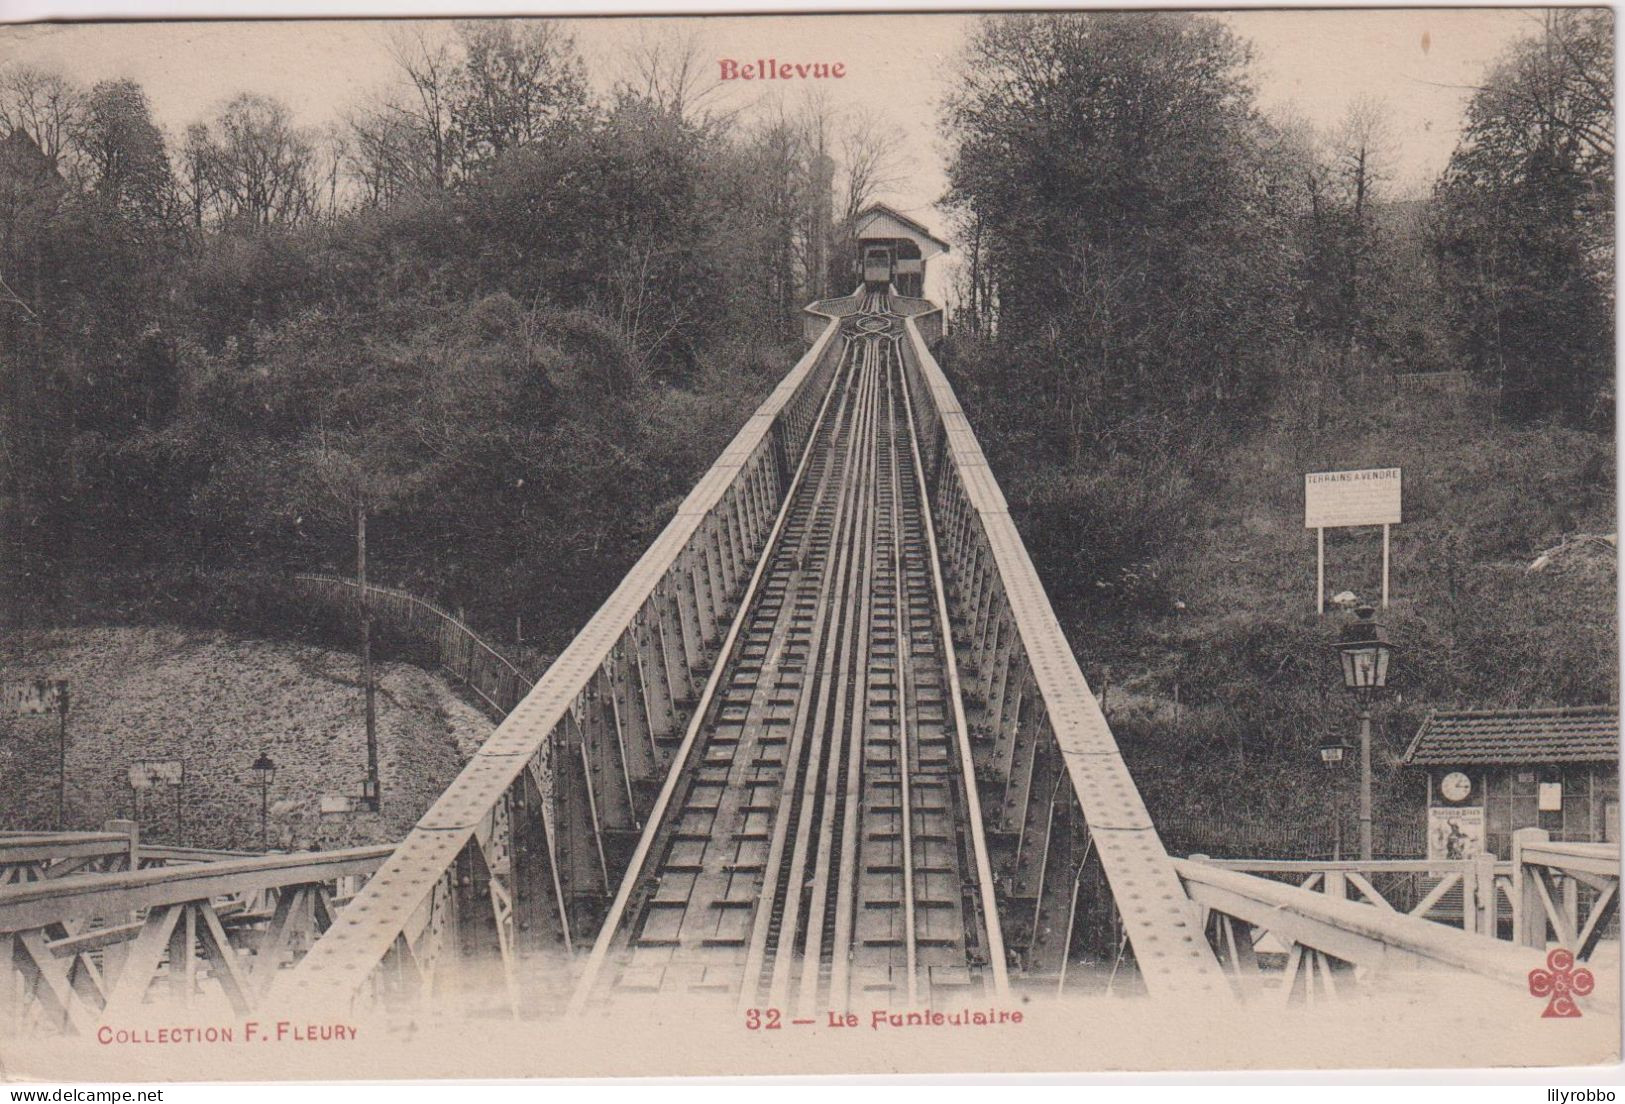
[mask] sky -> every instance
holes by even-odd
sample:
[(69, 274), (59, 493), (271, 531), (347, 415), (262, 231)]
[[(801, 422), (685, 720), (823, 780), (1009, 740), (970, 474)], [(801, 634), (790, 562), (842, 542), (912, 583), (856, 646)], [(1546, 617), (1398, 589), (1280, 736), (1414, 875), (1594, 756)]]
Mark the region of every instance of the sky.
[[(1252, 76), (1261, 106), (1270, 113), (1293, 112), (1322, 127), (1333, 127), (1356, 97), (1376, 97), (1388, 105), (1395, 143), (1390, 186), (1397, 195), (1424, 194), (1453, 150), (1472, 87), (1510, 42), (1535, 30), (1537, 14), (1521, 9), (1434, 8), (1224, 12), (1217, 15), (1254, 46)], [(327, 125), (391, 80), (394, 71), (385, 48), (386, 24), (380, 21), (29, 24), (0, 28), (0, 66), (15, 61), (59, 68), (81, 82), (130, 77), (146, 87), (158, 123), (173, 135), (239, 90), (257, 91), (285, 100), (305, 124)], [(770, 94), (793, 98), (814, 84), (825, 91), (837, 112), (867, 106), (882, 112), (904, 136), (899, 158), (906, 169), (889, 202), (940, 232), (944, 222), (932, 206), (945, 189), (946, 148), (936, 122), (938, 106), (951, 87), (955, 56), (977, 18), (968, 14), (888, 14), (568, 20), (595, 85), (606, 90), (618, 74), (624, 45), (646, 25), (667, 22), (700, 29), (708, 59), (844, 62), (846, 78), (821, 82), (780, 81)], [(741, 104), (764, 96), (763, 84), (734, 82), (723, 90)]]

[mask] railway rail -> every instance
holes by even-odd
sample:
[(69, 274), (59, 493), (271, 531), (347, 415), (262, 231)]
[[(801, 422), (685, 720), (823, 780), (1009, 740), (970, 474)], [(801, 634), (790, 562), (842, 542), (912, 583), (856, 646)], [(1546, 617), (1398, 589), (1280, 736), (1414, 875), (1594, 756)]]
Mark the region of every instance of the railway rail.
[(1003, 994), (1007, 985), (980, 819), (964, 815), (974, 785), (946, 697), (951, 650), (945, 597), (935, 583), (921, 504), (924, 485), (899, 345), (902, 338), (884, 292), (870, 292), (843, 328), (836, 375), (758, 571), (747, 588), (730, 633), (731, 649), (712, 674), (655, 832), (636, 856), (596, 942), (574, 1000), (575, 1007), (629, 994), (720, 993), (744, 1006), (794, 1007), (804, 1017), (822, 1008), (929, 1003), (957, 994)]
[(957, 401), (922, 337), (941, 326), (937, 308), (880, 286), (808, 309), (821, 323), (807, 354), (744, 426), (621, 585), (273, 995), (292, 1009), (400, 1002), (454, 1017), (460, 1001), (514, 1015), (621, 1008), (680, 996), (808, 1016), (820, 1009), (945, 1006), (960, 1000), (1113, 988), (1223, 998), (1229, 987), (1063, 635)]
[[(0, 940), (13, 943), (13, 979), (42, 1023), (81, 1029), (106, 1008), (148, 1000), (161, 973), (211, 977), (227, 997), (267, 1015), (406, 1005), (416, 1016), (528, 1016), (633, 1009), (674, 999), (813, 1018), (822, 1012), (941, 1007), (1104, 990), (1223, 1002), (1258, 990), (1254, 936), (1265, 930), (1295, 951), (1276, 996), (1309, 995), (1393, 967), (1437, 966), (1514, 983), (1551, 929), (1584, 953), (1617, 910), (1617, 858), (1533, 841), (1512, 880), (1523, 948), (1414, 917), (1167, 854), (1059, 625), (970, 426), (925, 340), (941, 326), (932, 304), (876, 288), (809, 308), (811, 348), (736, 436), (608, 600), (395, 849), (346, 857), (341, 887), (329, 856), (166, 856), (169, 863), (217, 857), (212, 869), (89, 874), (133, 862), (128, 838), (5, 839), (16, 885), (0, 887)], [(1568, 905), (1580, 880), (1597, 894), (1588, 914)], [(271, 919), (236, 897), (273, 894)], [(105, 955), (106, 930), (130, 943), (129, 954)]]

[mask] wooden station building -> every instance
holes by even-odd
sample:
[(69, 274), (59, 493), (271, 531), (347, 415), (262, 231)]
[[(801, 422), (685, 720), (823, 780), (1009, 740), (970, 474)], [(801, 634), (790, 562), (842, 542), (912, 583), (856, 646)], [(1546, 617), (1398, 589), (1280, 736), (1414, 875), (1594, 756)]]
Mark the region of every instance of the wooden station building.
[(923, 298), (927, 262), (932, 257), (949, 252), (950, 244), (932, 235), (922, 224), (883, 204), (875, 203), (866, 208), (855, 217), (853, 225), (857, 244), (857, 256), (861, 258), (867, 246), (883, 245), (891, 249), (894, 262), (894, 285), (900, 295)]
[(1432, 712), (1418, 729), (1403, 760), (1428, 772), (1428, 858), (1470, 858), (1483, 851), (1505, 860), (1511, 856), (1512, 832), (1525, 828), (1545, 828), (1554, 840), (1573, 842), (1619, 842), (1619, 721), (1617, 705), (1604, 706), (1505, 710)]

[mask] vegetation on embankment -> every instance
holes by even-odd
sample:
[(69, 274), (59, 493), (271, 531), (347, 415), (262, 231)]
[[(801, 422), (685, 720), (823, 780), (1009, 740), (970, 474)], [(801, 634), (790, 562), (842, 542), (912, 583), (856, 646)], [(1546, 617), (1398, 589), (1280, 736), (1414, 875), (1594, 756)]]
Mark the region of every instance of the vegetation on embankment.
[[(377, 719), (384, 803), (380, 813), (320, 814), (321, 797), (358, 794), (367, 759), (356, 657), (318, 647), (171, 628), (71, 628), (20, 632), (0, 642), (0, 667), (8, 678), (61, 677), (70, 681), (66, 822), (69, 830), (98, 829), (108, 818), (136, 816), (136, 795), (128, 783), (128, 768), (136, 759), (183, 760), (187, 776), (181, 802), (184, 834), (177, 841), (175, 791), (167, 785), (141, 794), (141, 837), (157, 843), (259, 851), (261, 796), (251, 765), (263, 750), (278, 767), (269, 795), (269, 846), (274, 849), (323, 848), (390, 842), (403, 837), (492, 729), (491, 722), (434, 676), (407, 664), (378, 664)], [(43, 829), (54, 825), (57, 796), (57, 717), (0, 717), (0, 829)]]
[[(1399, 853), (1418, 845), (1424, 779), (1397, 763), (1428, 710), (1606, 703), (1618, 698), (1613, 440), (1555, 424), (1517, 425), (1498, 419), (1491, 394), (1396, 396), (1387, 379), (1355, 376), (1346, 382), (1284, 384), (1258, 422), (1229, 439), (1181, 451), (1169, 466), (1113, 467), (1110, 476), (1054, 497), (1054, 477), (1000, 434), (991, 434), (990, 457), (1085, 672), (1098, 694), (1105, 687), (1108, 715), (1147, 803), (1177, 850), (1220, 848), (1219, 833), (1295, 847), (1307, 835), (1329, 839), (1329, 786), (1339, 786), (1348, 839), (1353, 836), (1357, 767), (1352, 758), (1329, 780), (1316, 752), (1322, 740), (1358, 737), (1355, 717), (1332, 647), (1346, 613), (1315, 614), (1315, 537), (1303, 527), (1303, 473), (1378, 466), (1404, 469), (1404, 523), (1392, 529), (1392, 607), (1381, 615), (1398, 647), (1389, 696), (1376, 710), (1373, 751), (1378, 845)], [(1380, 532), (1327, 531), (1327, 597), (1347, 590), (1375, 604), (1380, 594)], [(992, 348), (962, 341), (944, 352), (959, 383), (974, 394)], [(1056, 540), (1057, 518), (1070, 504), (1075, 546)]]
[[(0, 65), (0, 555), (0, 623), (61, 624), (89, 606), (87, 592), (137, 610), (145, 580), (184, 588), (195, 572), (354, 570), (359, 521), (366, 520), (371, 577), (466, 612), (472, 626), (507, 646), (518, 635), (556, 652), (591, 615), (800, 350), (798, 308), (851, 279), (850, 243), (836, 221), (864, 206), (892, 176), (896, 142), (874, 119), (819, 102), (740, 112), (701, 102), (695, 40), (672, 31), (629, 42), (620, 81), (594, 90), (567, 29), (554, 21), (490, 20), (394, 30), (391, 79), (324, 135), (280, 102), (249, 89), (165, 130), (140, 84), (117, 78), (88, 85), (30, 65)], [(840, 145), (845, 160), (834, 170), (823, 152)]]
[[(1356, 100), (1333, 129), (1261, 112), (1252, 89), (1248, 45), (1216, 20), (1190, 13), (1055, 13), (985, 18), (972, 36), (944, 112), (952, 206), (970, 245), (954, 335), (940, 353), (1081, 660), (1098, 689), (1112, 667), (1107, 711), (1159, 825), (1189, 817), (1234, 844), (1254, 824), (1279, 833), (1326, 821), (1330, 782), (1315, 752), (1323, 737), (1356, 732), (1330, 649), (1340, 618), (1314, 616), (1314, 538), (1303, 527), (1303, 473), (1337, 468), (1403, 467), (1406, 521), (1395, 532), (1391, 626), (1403, 649), (1377, 723), (1377, 817), (1395, 830), (1419, 820), (1420, 779), (1393, 766), (1428, 707), (1599, 703), (1618, 698), (1614, 566), (1612, 98), (1612, 33), (1608, 16), (1575, 9), (1549, 14), (1484, 73), (1450, 161), (1424, 201), (1394, 193), (1397, 143), (1381, 102)], [(1377, 599), (1380, 546), (1372, 532), (1328, 534), (1329, 587)], [(1447, 371), (1469, 393), (1426, 396), (1400, 386), (1406, 376)], [(1352, 814), (1356, 766), (1337, 780)]]
[[(1316, 752), (1326, 739), (1357, 739), (1354, 711), (1331, 646), (1347, 613), (1314, 614), (1315, 536), (1301, 524), (1303, 472), (1393, 465), (1404, 469), (1406, 521), (1393, 529), (1391, 608), (1382, 615), (1398, 647), (1388, 696), (1376, 710), (1373, 757), (1378, 831), (1400, 849), (1418, 839), (1425, 779), (1397, 763), (1428, 710), (1606, 703), (1618, 699), (1615, 549), (1609, 541), (1615, 531), (1613, 441), (1557, 426), (1512, 427), (1486, 416), (1487, 401), (1453, 396), (1401, 400), (1353, 386), (1327, 404), (1323, 426), (1299, 392), (1282, 392), (1269, 423), (1220, 450), (1195, 478), (1187, 512), (1148, 546), (1139, 592), (1069, 607), (1063, 618), (1097, 689), (1109, 664), (1113, 683), (1150, 707), (1108, 709), (1152, 812), (1164, 820), (1327, 829), (1329, 787), (1338, 785), (1351, 832), (1358, 767), (1352, 758), (1329, 780)], [(1347, 590), (1375, 604), (1380, 593), (1380, 538), (1376, 529), (1328, 532), (1328, 595)]]

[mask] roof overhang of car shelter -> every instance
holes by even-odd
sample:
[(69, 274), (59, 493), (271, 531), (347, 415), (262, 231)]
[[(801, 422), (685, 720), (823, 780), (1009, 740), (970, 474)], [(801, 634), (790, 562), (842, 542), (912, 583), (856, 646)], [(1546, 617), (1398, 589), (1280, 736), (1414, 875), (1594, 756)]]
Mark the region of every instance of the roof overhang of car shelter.
[(901, 240), (912, 242), (919, 250), (919, 257), (923, 260), (950, 251), (950, 244), (932, 235), (922, 224), (882, 204), (873, 204), (857, 215), (854, 221), (854, 235), (860, 244), (872, 241), (891, 242)]

